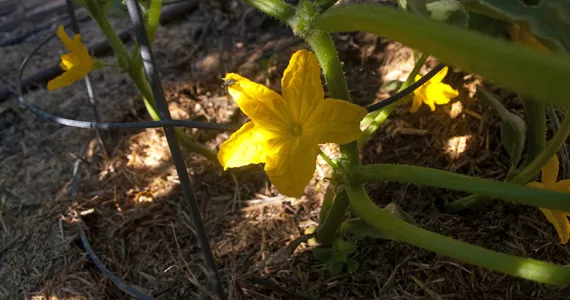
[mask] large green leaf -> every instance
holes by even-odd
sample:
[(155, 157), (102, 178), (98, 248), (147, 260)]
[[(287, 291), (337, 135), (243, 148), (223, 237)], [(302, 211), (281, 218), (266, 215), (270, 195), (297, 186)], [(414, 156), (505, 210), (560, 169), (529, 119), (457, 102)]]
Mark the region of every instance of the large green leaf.
[(555, 103), (559, 105), (570, 106), (570, 86), (566, 82), (570, 76), (570, 57), (562, 54), (552, 55), (541, 53), (514, 45), (509, 42), (493, 38), (468, 30), (452, 26), (381, 5), (363, 4), (333, 7), (322, 14), (317, 23), (317, 28), (329, 32), (352, 31), (362, 31), (371, 32), (403, 43), (409, 46), (438, 57), (441, 61), (461, 68), (467, 72), (477, 73), (498, 85), (515, 90), (521, 94), (530, 96), (538, 101)]
[(542, 43), (550, 49), (557, 52), (561, 51), (570, 52), (570, 0), (543, 0), (539, 3), (535, 5), (528, 5), (518, 0), (463, 0), (463, 2), (468, 9), (495, 18), (511, 22), (517, 24), (523, 28), (530, 30)]

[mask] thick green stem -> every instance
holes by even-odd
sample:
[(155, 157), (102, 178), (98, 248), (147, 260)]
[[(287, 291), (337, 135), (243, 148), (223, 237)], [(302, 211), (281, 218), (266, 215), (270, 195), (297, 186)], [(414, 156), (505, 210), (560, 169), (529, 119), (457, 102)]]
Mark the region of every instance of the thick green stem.
[[(332, 40), (327, 33), (317, 31), (304, 38), (312, 49), (317, 57), (326, 81), (330, 97), (350, 101), (350, 96), (340, 60), (339, 59)], [(348, 205), (343, 202), (335, 200), (325, 220), (325, 224), (321, 224), (325, 229), (324, 233), (321, 233), (322, 242), (328, 241), (332, 234), (337, 232), (341, 225)], [(360, 165), (360, 161), (356, 141), (348, 144), (340, 146), (341, 154), (346, 163), (342, 166), (349, 169)], [(337, 193), (337, 198), (341, 199), (344, 197), (339, 197)], [(344, 192), (339, 194), (345, 194)]]
[(349, 182), (354, 185), (361, 184), (371, 181), (391, 181), (403, 183), (409, 183), (447, 189), (479, 194), (486, 197), (495, 198), (511, 201), (516, 203), (564, 211), (570, 211), (570, 193), (566, 193), (530, 188), (515, 184), (482, 179), (435, 169), (405, 165), (383, 164), (370, 165), (363, 166), (357, 169), (352, 170), (348, 175)]
[(339, 229), (344, 219), (347, 208), (348, 209), (349, 201), (345, 190), (339, 192), (335, 195), (334, 200), (327, 216), (323, 222), (322, 219), (316, 232), (316, 237), (318, 242), (324, 244), (331, 244), (336, 237)]
[(549, 101), (565, 107), (570, 106), (570, 85), (564, 83), (564, 78), (570, 78), (570, 58), (565, 55), (558, 55), (542, 53), (514, 45), (508, 42), (493, 38), (465, 29), (456, 27), (401, 11), (384, 5), (363, 4), (333, 7), (329, 9), (319, 17), (315, 28), (330, 32), (364, 31), (378, 34), (384, 37), (402, 42), (408, 46), (436, 56), (445, 63), (457, 66), (470, 73), (477, 73), (499, 85), (506, 87), (544, 102)]
[[(570, 116), (567, 115), (564, 120), (560, 128), (542, 151), (536, 156), (534, 160), (512, 179), (511, 183), (521, 185), (525, 184), (532, 180), (541, 170), (544, 166), (556, 153), (564, 144), (570, 132)], [(476, 195), (471, 195), (445, 205), (444, 209), (449, 212), (458, 212), (480, 205), (488, 203), (491, 199), (484, 197), (480, 197)], [(540, 205), (539, 207), (549, 208), (544, 205)]]
[(496, 271), (534, 281), (552, 284), (570, 284), (570, 268), (563, 267), (545, 262), (513, 256), (476, 246), (431, 232), (397, 219), (378, 207), (370, 200), (362, 187), (347, 188), (352, 209), (358, 214), (360, 218), (375, 228), (388, 234), (391, 238), (403, 241), (434, 252), (465, 262)]
[(545, 147), (546, 141), (546, 128), (545, 107), (544, 103), (526, 99), (524, 102), (525, 113), (528, 127), (527, 128), (527, 163), (529, 164), (542, 152)]
[[(392, 112), (405, 101), (398, 101), (378, 111), (371, 112), (364, 118), (362, 122), (366, 127), (358, 141), (358, 149), (362, 148), (363, 145), (367, 143), (372, 136), (380, 127), (387, 119)], [(403, 84), (398, 91), (400, 91), (406, 88), (414, 82), (416, 75), (418, 75), (421, 68), (425, 63), (429, 55), (425, 53), (422, 53), (418, 60), (417, 60), (413, 69)]]
[[(304, 38), (317, 57), (325, 78), (330, 97), (350, 101), (350, 96), (344, 74), (342, 69), (342, 65), (337, 55), (333, 41), (327, 33), (319, 31), (316, 31)], [(348, 144), (340, 146), (342, 155), (348, 162), (348, 166), (355, 166), (360, 164), (360, 163), (356, 141)]]

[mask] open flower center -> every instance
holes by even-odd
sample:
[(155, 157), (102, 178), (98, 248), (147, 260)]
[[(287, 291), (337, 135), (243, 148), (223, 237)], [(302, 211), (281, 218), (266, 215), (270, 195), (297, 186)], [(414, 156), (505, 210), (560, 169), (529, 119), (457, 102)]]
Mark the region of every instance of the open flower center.
[(295, 125), (293, 129), (293, 134), (296, 136), (300, 136), (302, 133), (302, 129), (301, 125)]

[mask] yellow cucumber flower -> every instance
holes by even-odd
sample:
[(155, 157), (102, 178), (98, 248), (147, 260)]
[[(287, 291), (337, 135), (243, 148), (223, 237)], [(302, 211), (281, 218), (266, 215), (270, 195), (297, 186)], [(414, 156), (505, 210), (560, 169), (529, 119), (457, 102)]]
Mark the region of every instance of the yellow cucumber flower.
[[(454, 89), (450, 86), (441, 82), (446, 76), (448, 69), (446, 66), (432, 78), (420, 87), (414, 91), (413, 102), (410, 111), (415, 112), (418, 110), (422, 103), (422, 102), (426, 104), (430, 107), (431, 111), (435, 111), (435, 104), (441, 105), (446, 104), (452, 99), (459, 95), (458, 91)], [(418, 81), (422, 76), (416, 74), (415, 81)]]
[(517, 24), (511, 22), (508, 26), (508, 31), (512, 41), (516, 44), (545, 53), (550, 53), (550, 50), (546, 47), (539, 41), (535, 37), (527, 28), (522, 28)]
[(59, 25), (57, 31), (57, 35), (63, 44), (70, 52), (61, 55), (61, 61), (60, 66), (64, 71), (64, 73), (48, 82), (48, 90), (52, 91), (62, 87), (68, 86), (84, 77), (86, 75), (94, 68), (94, 62), (90, 55), (89, 55), (87, 47), (81, 42), (81, 34), (75, 34), (73, 40), (67, 35), (62, 25)]
[(361, 107), (344, 100), (325, 98), (320, 76), (321, 72), (316, 56), (311, 51), (301, 50), (293, 54), (282, 78), (282, 96), (264, 86), (253, 82), (237, 74), (229, 73), (224, 79), (229, 84), (228, 91), (240, 108), (251, 120), (245, 124), (226, 141), (221, 146), (218, 155), (218, 159), (224, 169), (239, 167), (251, 164), (265, 163), (265, 170), (270, 180), (282, 194), (292, 197), (301, 197), (305, 187), (312, 177), (316, 167), (316, 159), (320, 149), (318, 144), (327, 143), (345, 144), (357, 140), (361, 133), (359, 126), (361, 119), (368, 113)]
[[(562, 192), (570, 192), (570, 179), (560, 181), (556, 182), (559, 170), (559, 160), (555, 154), (542, 169), (542, 176), (541, 183), (537, 182), (531, 182), (526, 185), (529, 187), (541, 189), (545, 189)], [(570, 235), (570, 223), (568, 219), (570, 213), (544, 208), (540, 208), (540, 209), (546, 218), (555, 228), (559, 236), (561, 244), (565, 244), (569, 241)]]

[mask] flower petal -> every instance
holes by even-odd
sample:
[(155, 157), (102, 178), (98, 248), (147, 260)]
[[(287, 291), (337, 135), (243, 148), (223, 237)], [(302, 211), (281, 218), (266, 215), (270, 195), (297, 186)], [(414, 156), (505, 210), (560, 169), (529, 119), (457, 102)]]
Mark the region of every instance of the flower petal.
[(229, 139), (222, 144), (218, 153), (217, 158), (224, 169), (240, 167), (251, 164), (265, 163), (266, 149), (268, 134), (268, 132), (256, 126), (254, 122), (247, 122), (237, 131), (231, 135)]
[(305, 50), (299, 50), (292, 55), (288, 66), (284, 72), (282, 80), (282, 94), (291, 112), (292, 118), (296, 123), (301, 124), (305, 122), (310, 116), (314, 110), (324, 98), (324, 92), (321, 80), (321, 71), (316, 57), (312, 52)]
[(553, 190), (561, 192), (570, 192), (570, 179), (566, 179), (566, 180), (559, 181), (554, 184), (551, 188)]
[(418, 94), (414, 93), (412, 102), (412, 106), (410, 108), (410, 112), (414, 113), (417, 112), (417, 111), (423, 102), (422, 100), (422, 96)]
[(299, 197), (303, 195), (304, 189), (312, 177), (316, 168), (316, 159), (320, 149), (317, 144), (312, 141), (307, 140), (296, 137), (280, 138), (274, 139), (269, 142), (269, 148), (277, 151), (267, 156), (267, 161), (265, 166), (265, 170), (271, 181), (281, 194), (291, 197)]
[(542, 171), (542, 183), (546, 186), (554, 185), (556, 182), (558, 176), (559, 170), (559, 161), (556, 154), (543, 166)]
[(63, 25), (59, 25), (57, 29), (56, 34), (66, 48), (70, 51), (74, 51), (75, 47), (76, 49), (74, 41), (68, 36), (64, 29), (64, 27)]
[(80, 62), (79, 58), (70, 53), (66, 53), (68, 54), (64, 54), (60, 57), (61, 59), (60, 66), (63, 70), (67, 71), (71, 69), (72, 67), (77, 66), (81, 63)]
[(303, 132), (313, 137), (315, 143), (319, 144), (326, 143), (332, 143), (343, 144), (351, 142), (357, 139), (361, 134), (359, 123), (367, 113), (366, 109), (344, 100), (327, 98), (318, 105), (313, 113), (303, 126)]
[(223, 79), (227, 81), (234, 81), (228, 87), (228, 91), (243, 112), (248, 116), (256, 123), (269, 130), (280, 131), (290, 123), (291, 118), (286, 103), (280, 95), (268, 88), (260, 84), (253, 82), (246, 78), (234, 73), (230, 73)]
[(448, 71), (448, 67), (446, 66), (441, 70), (428, 81), (430, 83), (438, 83), (442, 81), (445, 77)]
[(545, 216), (548, 221), (554, 226), (559, 236), (561, 244), (566, 244), (570, 237), (570, 224), (566, 215), (569, 213), (549, 209), (543, 208), (539, 208)]
[(430, 109), (432, 112), (435, 111), (435, 104), (433, 98), (434, 97), (431, 97), (427, 96), (423, 98), (423, 102), (430, 107)]
[(459, 94), (459, 92), (451, 87), (450, 85), (444, 84), (438, 84), (439, 93), (439, 97), (434, 97), (434, 102), (439, 105), (448, 104), (451, 99), (456, 98)]
[(530, 182), (526, 184), (526, 187), (538, 189), (543, 189), (545, 188), (543, 184), (538, 182)]
[(73, 70), (70, 70), (65, 72), (59, 76), (49, 81), (47, 87), (49, 91), (52, 91), (56, 89), (71, 85), (72, 84), (76, 81), (80, 79), (84, 76), (83, 72), (79, 73)]

